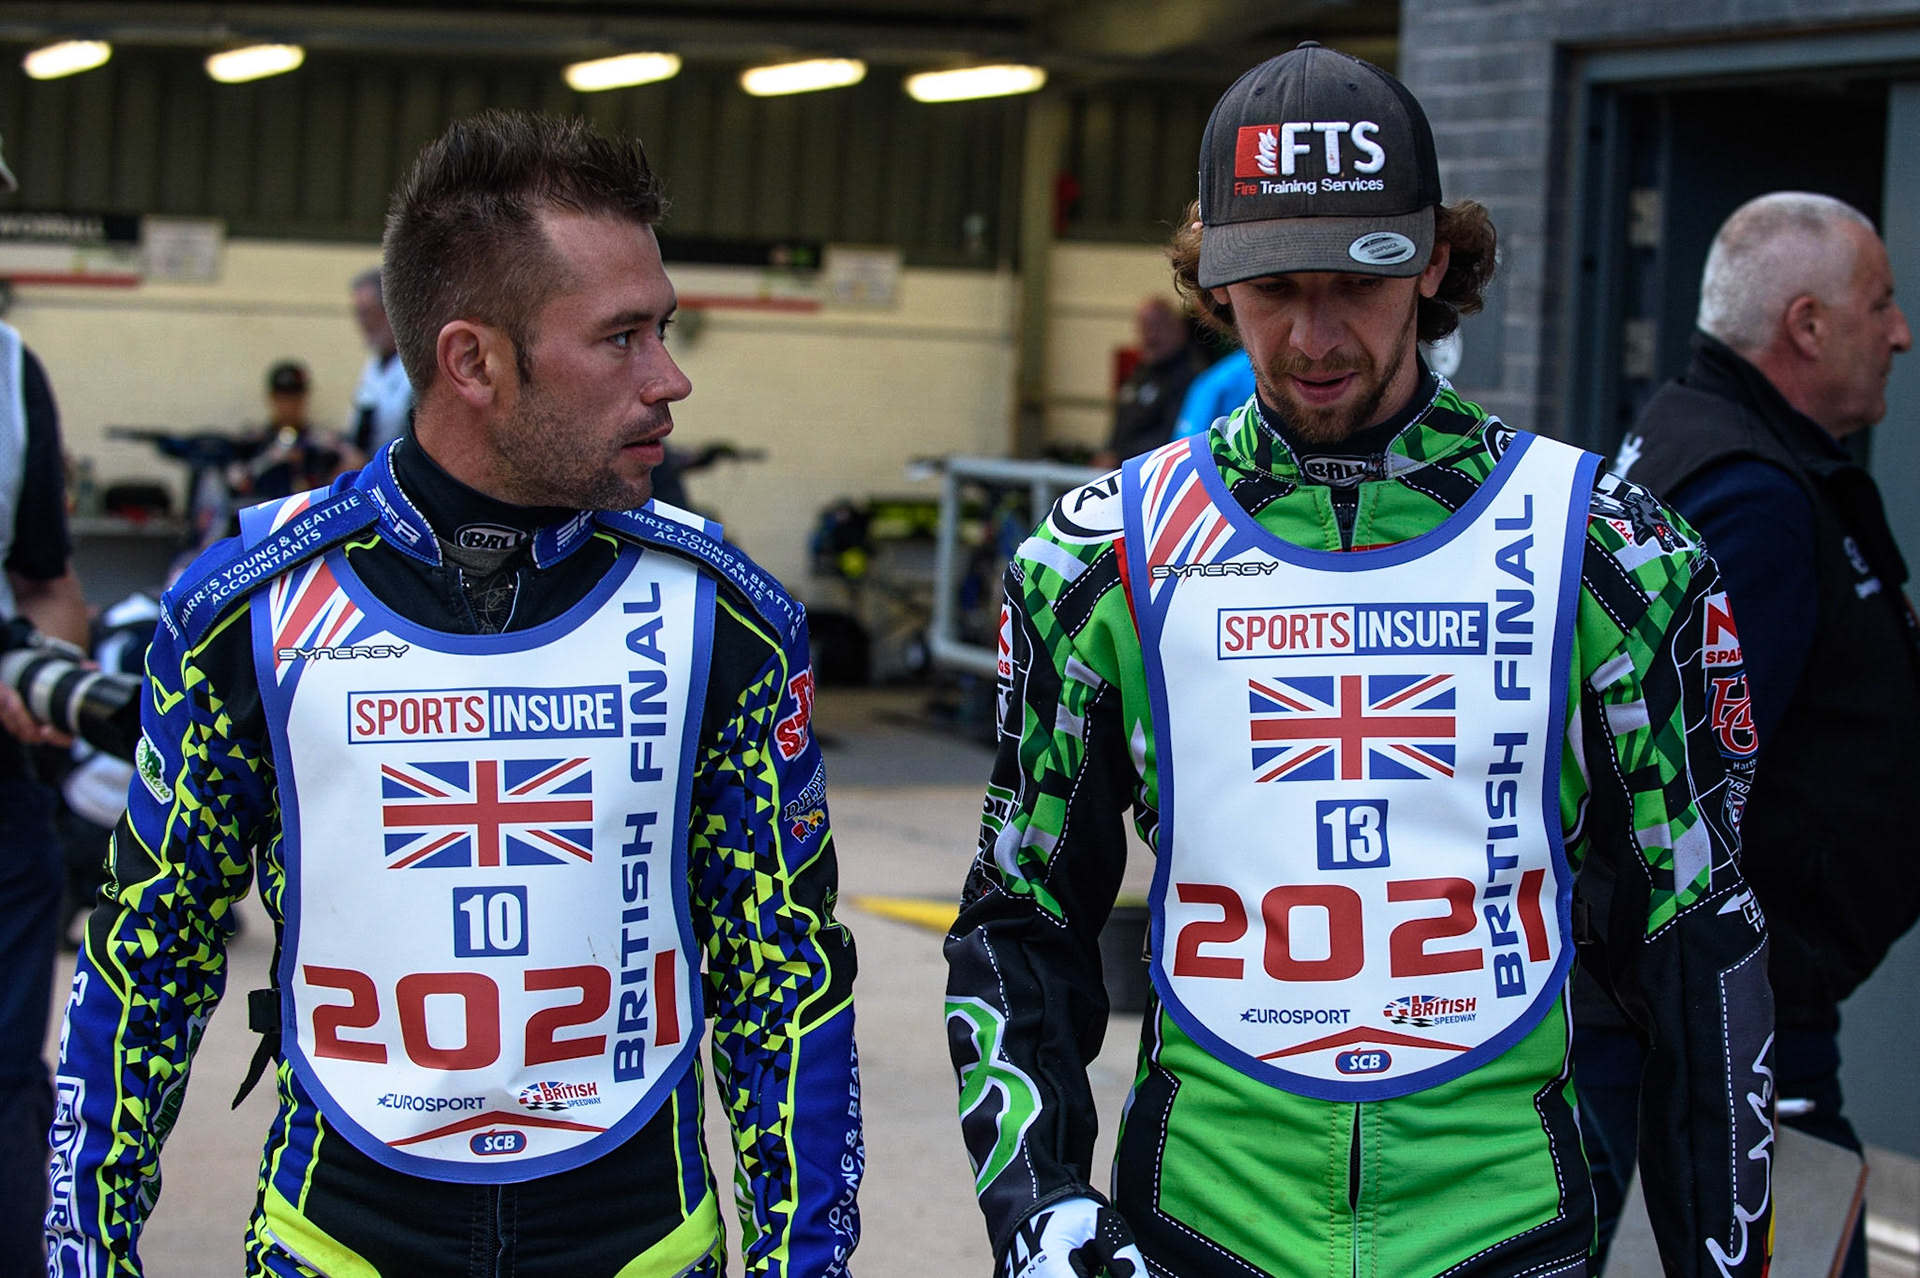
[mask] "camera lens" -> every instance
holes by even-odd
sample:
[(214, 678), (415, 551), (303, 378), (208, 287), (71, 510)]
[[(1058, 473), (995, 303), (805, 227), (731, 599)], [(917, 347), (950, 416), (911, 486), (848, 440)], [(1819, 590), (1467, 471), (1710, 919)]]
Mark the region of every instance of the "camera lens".
[(82, 738), (103, 752), (131, 760), (140, 734), (139, 709), (140, 680), (132, 676), (87, 669), (67, 657), (40, 647), (17, 648), (0, 656), (0, 680), (18, 691), (33, 717), (65, 733)]

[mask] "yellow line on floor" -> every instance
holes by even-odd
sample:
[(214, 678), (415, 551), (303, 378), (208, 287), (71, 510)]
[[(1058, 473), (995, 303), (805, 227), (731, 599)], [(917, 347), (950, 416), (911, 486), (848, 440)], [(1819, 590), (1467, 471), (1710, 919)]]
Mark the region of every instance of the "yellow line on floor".
[(949, 930), (958, 913), (958, 903), (950, 899), (940, 899), (862, 895), (856, 895), (849, 898), (851, 904), (860, 909), (873, 914), (922, 927), (944, 934)]

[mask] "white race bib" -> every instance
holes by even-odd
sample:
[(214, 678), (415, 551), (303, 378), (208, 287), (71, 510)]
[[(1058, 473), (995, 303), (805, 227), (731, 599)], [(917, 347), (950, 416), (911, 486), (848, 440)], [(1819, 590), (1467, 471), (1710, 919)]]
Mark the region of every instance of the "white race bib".
[(1544, 1016), (1567, 976), (1572, 879), (1561, 842), (1558, 794), (1567, 680), (1587, 506), (1596, 457), (1522, 433), (1475, 497), (1437, 529), (1397, 546), (1349, 553), (1310, 552), (1269, 534), (1230, 498), (1206, 448), (1177, 444), (1150, 454), (1124, 472), (1129, 580), (1153, 705), (1161, 838), (1154, 890), (1154, 980), (1170, 1013), (1202, 1046), (1251, 1077), (1317, 1099), (1361, 1101), (1412, 1093), (1466, 1073), (1510, 1047)]
[[(710, 650), (713, 581), (670, 553), (627, 547), (592, 593), (560, 618), (530, 630), (483, 636), (434, 633), (393, 614), (359, 583), (338, 552), (304, 563), (254, 596), (255, 657), (274, 745), (285, 828), (286, 930), (280, 973), (284, 1050), (307, 1090), (358, 1149), (394, 1170), (446, 1180), (500, 1183), (556, 1173), (597, 1158), (644, 1124), (691, 1064), (704, 1019), (688, 903), (685, 842), (695, 740)], [(272, 517), (282, 523), (303, 504), (297, 499)]]

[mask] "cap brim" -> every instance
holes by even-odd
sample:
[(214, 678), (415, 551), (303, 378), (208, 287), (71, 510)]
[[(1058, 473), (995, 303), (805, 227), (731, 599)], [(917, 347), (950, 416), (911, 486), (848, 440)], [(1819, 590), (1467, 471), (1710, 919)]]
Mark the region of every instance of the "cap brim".
[(1430, 207), (1406, 214), (1380, 217), (1316, 216), (1208, 225), (1204, 228), (1198, 270), (1199, 286), (1211, 288), (1266, 276), (1300, 272), (1330, 272), (1403, 278), (1418, 275), (1432, 259), (1435, 213)]

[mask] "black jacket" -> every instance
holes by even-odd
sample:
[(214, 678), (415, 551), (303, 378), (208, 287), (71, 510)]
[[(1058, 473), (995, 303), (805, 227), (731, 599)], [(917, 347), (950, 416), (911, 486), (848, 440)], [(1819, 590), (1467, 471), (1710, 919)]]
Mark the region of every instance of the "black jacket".
[(1123, 460), (1167, 443), (1179, 417), (1182, 402), (1195, 376), (1207, 366), (1206, 358), (1196, 346), (1184, 345), (1178, 353), (1157, 363), (1142, 362), (1120, 387), (1108, 449)]
[(1696, 334), (1693, 360), (1685, 375), (1662, 388), (1644, 410), (1623, 454), (1633, 456), (1629, 477), (1665, 496), (1714, 467), (1736, 460), (1757, 460), (1781, 469), (1803, 489), (1813, 510), (1818, 613), (1813, 649), (1795, 691), (1761, 752), (1743, 829), (1743, 870), (1768, 917), (1772, 942), (1771, 973), (1780, 1025), (1830, 1029), (1838, 1026), (1837, 1007), (1875, 968), (1893, 942), (1920, 916), (1920, 869), (1908, 805), (1920, 790), (1920, 679), (1913, 613), (1901, 589), (1908, 576), (1873, 481), (1816, 423), (1791, 407), (1760, 371), (1715, 339)]

